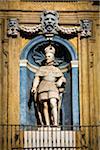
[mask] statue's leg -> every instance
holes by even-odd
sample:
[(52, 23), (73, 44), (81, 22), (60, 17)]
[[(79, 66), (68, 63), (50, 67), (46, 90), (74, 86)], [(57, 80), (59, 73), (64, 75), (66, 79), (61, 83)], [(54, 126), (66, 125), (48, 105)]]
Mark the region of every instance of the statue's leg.
[(49, 115), (48, 110), (48, 103), (47, 102), (43, 102), (43, 108), (44, 116), (46, 124), (46, 125), (50, 125)]
[(57, 100), (55, 98), (51, 98), (50, 101), (51, 112), (53, 116), (54, 121), (53, 125), (57, 126), (58, 124), (58, 119), (57, 115), (58, 117), (57, 110)]

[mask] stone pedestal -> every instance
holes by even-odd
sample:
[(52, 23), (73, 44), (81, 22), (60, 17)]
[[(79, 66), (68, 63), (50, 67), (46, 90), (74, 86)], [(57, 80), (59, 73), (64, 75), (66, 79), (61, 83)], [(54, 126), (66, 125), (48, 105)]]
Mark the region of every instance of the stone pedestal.
[(62, 131), (61, 128), (50, 127), (47, 127), (43, 128), (38, 128), (38, 130), (34, 131), (24, 131), (24, 148), (30, 148), (30, 150), (32, 150), (33, 147), (34, 149), (35, 150), (53, 150), (51, 149), (56, 150), (67, 150), (68, 148), (73, 149), (74, 149), (75, 145), (76, 145), (75, 138), (75, 131)]

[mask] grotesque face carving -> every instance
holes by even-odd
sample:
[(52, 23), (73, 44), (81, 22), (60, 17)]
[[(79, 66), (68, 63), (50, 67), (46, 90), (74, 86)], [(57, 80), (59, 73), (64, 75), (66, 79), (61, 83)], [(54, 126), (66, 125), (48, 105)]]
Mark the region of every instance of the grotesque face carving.
[(11, 36), (16, 35), (18, 34), (18, 20), (15, 18), (10, 18), (8, 21), (8, 35), (13, 35)]
[(58, 24), (58, 15), (56, 11), (44, 11), (41, 17), (42, 28), (44, 29), (44, 32), (49, 32), (47, 33), (53, 32), (56, 28)]
[(50, 32), (54, 29), (52, 28), (55, 27), (56, 23), (56, 17), (53, 15), (49, 14), (48, 13), (44, 19), (44, 24), (47, 31)]
[(90, 36), (91, 36), (91, 32), (92, 24), (91, 20), (85, 19), (83, 20), (82, 21), (81, 19), (80, 24), (82, 28), (81, 36), (85, 37)]
[(16, 27), (17, 25), (16, 20), (14, 19), (10, 19), (9, 22), (9, 27)]

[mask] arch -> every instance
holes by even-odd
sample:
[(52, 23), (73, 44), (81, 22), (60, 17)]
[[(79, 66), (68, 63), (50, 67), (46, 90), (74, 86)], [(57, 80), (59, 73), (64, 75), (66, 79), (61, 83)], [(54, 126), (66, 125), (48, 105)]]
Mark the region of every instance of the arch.
[[(31, 40), (25, 47), (22, 52), (20, 59), (22, 60), (23, 59), (27, 59), (28, 54), (31, 48), (35, 46), (40, 43), (45, 42), (47, 41), (45, 37), (41, 35), (42, 36), (39, 36)], [(58, 36), (53, 36), (55, 37), (51, 40), (54, 42), (60, 43), (61, 45), (65, 46), (67, 50), (68, 50), (71, 55), (72, 60), (77, 60), (77, 56), (75, 50), (71, 44), (66, 40)]]

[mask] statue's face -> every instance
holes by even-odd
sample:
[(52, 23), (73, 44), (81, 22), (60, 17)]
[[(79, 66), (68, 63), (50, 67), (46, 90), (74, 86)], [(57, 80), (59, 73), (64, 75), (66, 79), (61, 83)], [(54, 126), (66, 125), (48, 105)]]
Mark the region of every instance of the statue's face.
[(56, 17), (55, 16), (51, 14), (47, 14), (44, 19), (44, 24), (47, 31), (50, 32), (52, 31), (56, 23)]
[(53, 62), (54, 60), (54, 54), (52, 53), (47, 53), (46, 56), (46, 60), (47, 64)]

